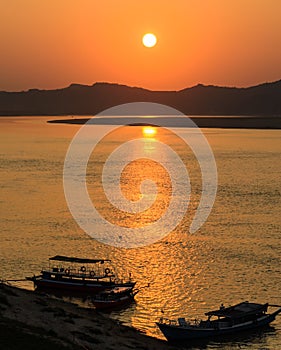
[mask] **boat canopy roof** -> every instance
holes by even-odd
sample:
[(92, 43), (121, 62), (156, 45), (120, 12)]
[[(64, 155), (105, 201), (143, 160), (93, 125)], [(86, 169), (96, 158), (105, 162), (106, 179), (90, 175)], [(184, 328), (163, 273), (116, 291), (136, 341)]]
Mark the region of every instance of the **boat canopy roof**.
[(215, 316), (220, 317), (237, 318), (242, 317), (246, 315), (257, 314), (264, 311), (267, 311), (268, 305), (268, 303), (264, 304), (252, 303), (247, 302), (243, 302), (236, 305), (224, 308), (225, 307), (221, 307), (219, 310), (216, 310), (205, 313), (206, 316)]
[(58, 255), (55, 256), (48, 259), (51, 260), (67, 262), (78, 263), (84, 264), (91, 263), (100, 263), (109, 262), (112, 260), (104, 259), (88, 259), (82, 258), (70, 257)]

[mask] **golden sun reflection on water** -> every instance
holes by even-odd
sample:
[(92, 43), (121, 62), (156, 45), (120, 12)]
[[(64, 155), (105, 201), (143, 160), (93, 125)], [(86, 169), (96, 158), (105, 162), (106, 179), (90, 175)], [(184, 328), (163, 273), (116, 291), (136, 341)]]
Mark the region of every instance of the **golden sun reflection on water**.
[(152, 126), (144, 126), (142, 129), (142, 133), (144, 137), (148, 137), (147, 138), (156, 136), (157, 132), (157, 128)]
[[(170, 177), (165, 167), (153, 160), (151, 156), (158, 159), (165, 158), (165, 154), (160, 154), (155, 145), (159, 139), (164, 138), (160, 129), (156, 141), (157, 128), (152, 126), (125, 126), (109, 134), (101, 144), (97, 146), (88, 164), (87, 181), (90, 198), (100, 214), (110, 222), (117, 225), (125, 227), (142, 227), (158, 220), (166, 210), (171, 198), (171, 182)], [(109, 155), (120, 146), (120, 139), (123, 143), (125, 134), (126, 140), (143, 139), (141, 146), (143, 149), (144, 157), (138, 158), (139, 149), (132, 147), (128, 151), (136, 155), (136, 159), (128, 163), (123, 169), (120, 175), (120, 186), (123, 196), (130, 201), (139, 201), (143, 196), (141, 189), (141, 185), (143, 181), (150, 180), (155, 183), (157, 190), (156, 199), (148, 209), (138, 213), (125, 212), (113, 206), (106, 196), (104, 190), (102, 179), (103, 166)], [(114, 164), (112, 171), (117, 174), (119, 168), (118, 164)]]

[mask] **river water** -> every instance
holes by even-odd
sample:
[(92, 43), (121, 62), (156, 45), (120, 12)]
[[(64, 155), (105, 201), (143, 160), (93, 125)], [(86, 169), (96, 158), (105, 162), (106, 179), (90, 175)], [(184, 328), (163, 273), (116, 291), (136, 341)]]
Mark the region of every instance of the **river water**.
[[(65, 119), (61, 117), (0, 117), (0, 205), (1, 233), (0, 279), (21, 278), (39, 273), (42, 267), (47, 265), (48, 258), (57, 254), (82, 257), (112, 258), (116, 272), (120, 275), (130, 272), (140, 287), (150, 284), (136, 295), (136, 303), (122, 311), (112, 313), (111, 317), (116, 318), (153, 336), (163, 338), (154, 323), (163, 315), (170, 318), (185, 317), (193, 319), (202, 317), (204, 313), (219, 306), (222, 302), (226, 305), (245, 300), (281, 304), (281, 243), (280, 239), (281, 229), (281, 130), (202, 129), (214, 153), (218, 175), (218, 186), (215, 204), (205, 224), (195, 234), (187, 234), (201, 195), (201, 181), (200, 168), (190, 149), (164, 129), (140, 126), (127, 126), (104, 138), (89, 161), (87, 180), (90, 198), (103, 217), (117, 225), (128, 227), (138, 227), (158, 219), (167, 208), (171, 195), (170, 180), (164, 169), (147, 159), (133, 162), (123, 170), (121, 188), (124, 194), (130, 200), (140, 199), (139, 189), (140, 181), (147, 177), (153, 179), (158, 187), (158, 195), (154, 205), (143, 213), (133, 215), (114, 209), (105, 196), (99, 179), (103, 163), (114, 148), (127, 139), (142, 137), (146, 148), (153, 153), (155, 140), (159, 140), (171, 146), (184, 161), (189, 171), (191, 187), (191, 197), (187, 213), (175, 229), (161, 240), (147, 246), (129, 249), (116, 247), (98, 242), (83, 231), (72, 217), (65, 199), (63, 187), (63, 169), (65, 157), (69, 144), (81, 125), (50, 124), (46, 121), (53, 119)], [(222, 343), (211, 342), (206, 349), (281, 349), (281, 317), (279, 316), (268, 331)], [(97, 135), (104, 131), (105, 126), (96, 125)], [(30, 282), (22, 282), (21, 286), (32, 289)], [(182, 133), (189, 133), (188, 129), (181, 128)]]

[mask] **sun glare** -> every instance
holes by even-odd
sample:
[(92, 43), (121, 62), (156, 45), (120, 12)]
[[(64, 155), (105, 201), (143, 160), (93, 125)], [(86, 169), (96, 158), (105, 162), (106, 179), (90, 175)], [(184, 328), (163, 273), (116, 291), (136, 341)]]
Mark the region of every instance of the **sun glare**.
[(142, 128), (142, 132), (144, 137), (152, 137), (156, 135), (157, 131), (158, 130), (154, 127), (150, 126), (146, 126)]
[(148, 33), (144, 35), (142, 41), (144, 46), (150, 48), (155, 46), (157, 42), (157, 39), (155, 35), (151, 33)]

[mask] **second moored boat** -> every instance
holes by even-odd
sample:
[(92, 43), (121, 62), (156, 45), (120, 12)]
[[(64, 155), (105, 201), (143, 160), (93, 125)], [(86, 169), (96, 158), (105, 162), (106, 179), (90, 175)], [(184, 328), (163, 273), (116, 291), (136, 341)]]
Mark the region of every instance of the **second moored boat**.
[(134, 300), (135, 295), (140, 291), (138, 289), (134, 290), (133, 289), (132, 287), (115, 287), (115, 288), (98, 293), (97, 295), (93, 297), (91, 301), (96, 308), (96, 309), (101, 310), (110, 310), (110, 311), (116, 308), (123, 307), (127, 305)]

